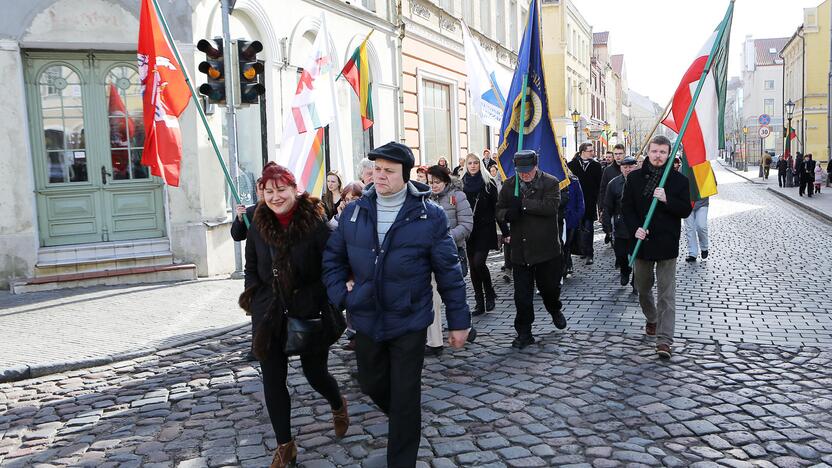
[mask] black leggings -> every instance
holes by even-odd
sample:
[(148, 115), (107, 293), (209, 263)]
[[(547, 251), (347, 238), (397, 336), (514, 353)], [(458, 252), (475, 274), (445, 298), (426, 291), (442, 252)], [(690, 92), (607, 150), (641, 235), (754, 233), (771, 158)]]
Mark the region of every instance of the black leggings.
[[(261, 362), (264, 393), (266, 405), (278, 444), (285, 444), (292, 440), (291, 425), (291, 401), (287, 385), (288, 359), (282, 352), (277, 342), (273, 342), (270, 351), (268, 359)], [(328, 349), (320, 353), (301, 355), (300, 359), (304, 375), (312, 388), (326, 398), (333, 410), (340, 409), (342, 404), (340, 392), (337, 383), (328, 370), (327, 362), (328, 358)]]
[(493, 288), (489, 269), (486, 265), (488, 250), (468, 250), (467, 253), (472, 284), (475, 292), (475, 298), (477, 301), (481, 300), (483, 292), (489, 295), (493, 294)]

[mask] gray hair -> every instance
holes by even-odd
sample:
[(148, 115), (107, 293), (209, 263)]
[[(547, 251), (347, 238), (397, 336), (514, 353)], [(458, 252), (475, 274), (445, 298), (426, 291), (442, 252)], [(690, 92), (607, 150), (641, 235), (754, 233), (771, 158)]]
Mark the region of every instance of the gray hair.
[(374, 169), (375, 165), (374, 162), (365, 157), (359, 162), (358, 167), (358, 172), (359, 176), (367, 169)]

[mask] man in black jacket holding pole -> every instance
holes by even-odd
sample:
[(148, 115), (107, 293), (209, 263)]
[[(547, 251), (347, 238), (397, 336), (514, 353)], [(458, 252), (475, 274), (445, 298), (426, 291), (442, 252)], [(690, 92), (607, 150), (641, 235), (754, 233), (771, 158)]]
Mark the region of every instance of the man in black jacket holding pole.
[[(670, 358), (675, 326), (675, 304), (676, 270), (682, 219), (688, 217), (692, 211), (688, 179), (678, 171), (670, 170), (663, 189), (658, 185), (667, 166), (672, 143), (664, 136), (656, 136), (651, 139), (647, 149), (648, 157), (641, 169), (632, 172), (627, 179), (622, 197), (622, 213), (627, 227), (636, 239), (643, 240), (634, 265), (634, 283), (639, 295), (639, 301), (646, 320), (645, 333), (649, 336), (656, 336), (656, 350), (659, 357)], [(648, 230), (642, 229), (653, 198), (659, 199)], [(654, 301), (652, 289), (657, 282), (657, 301)]]
[[(558, 215), (560, 195), (559, 182), (557, 178), (538, 169), (538, 156), (535, 151), (523, 150), (514, 154), (514, 163), (517, 174), (505, 181), (499, 194), (497, 206), (497, 221), (510, 223), (509, 243), (514, 285), (514, 299), (516, 308), (515, 327), (517, 335), (511, 346), (521, 349), (533, 344), (532, 325), (535, 317), (533, 305), (535, 282), (545, 305), (557, 329), (566, 328), (566, 320), (561, 310), (560, 291), (560, 281), (562, 269)], [(519, 174), (519, 195), (515, 196), (515, 185)]]

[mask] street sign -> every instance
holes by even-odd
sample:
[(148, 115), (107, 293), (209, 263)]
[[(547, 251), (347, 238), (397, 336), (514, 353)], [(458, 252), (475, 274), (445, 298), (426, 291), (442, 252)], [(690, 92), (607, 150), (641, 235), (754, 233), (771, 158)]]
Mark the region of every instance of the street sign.
[(767, 138), (770, 134), (771, 132), (769, 127), (765, 126), (761, 126), (758, 131), (758, 134), (761, 139)]
[(758, 119), (758, 123), (762, 126), (766, 126), (770, 124), (771, 122), (771, 117), (767, 114), (761, 114)]

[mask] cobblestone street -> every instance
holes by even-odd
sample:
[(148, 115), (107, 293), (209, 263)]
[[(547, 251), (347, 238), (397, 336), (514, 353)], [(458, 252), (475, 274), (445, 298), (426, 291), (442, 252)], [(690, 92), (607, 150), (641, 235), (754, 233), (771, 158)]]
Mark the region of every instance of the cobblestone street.
[[(537, 299), (536, 344), (520, 351), (511, 348), (513, 315), (511, 285), (502, 280), (496, 255), (490, 265), (499, 294), (497, 310), (475, 319), (480, 338), (460, 352), (447, 349), (441, 357), (426, 359), (423, 385), (423, 438), (420, 454), (421, 466), (692, 466), (832, 467), (832, 302), (829, 298), (832, 262), (818, 253), (829, 251), (830, 224), (717, 167), (720, 195), (712, 199), (710, 211), (711, 256), (705, 261), (678, 264), (676, 344), (670, 362), (657, 360), (652, 340), (642, 335), (644, 320), (629, 287), (619, 287), (611, 250), (596, 236), (596, 265), (586, 266), (576, 257), (576, 275), (564, 283), (563, 296), (568, 329), (557, 332)], [(161, 467), (268, 466), (276, 442), (262, 402), (259, 365), (242, 361), (251, 336), (245, 328), (130, 360), (0, 385), (0, 466), (142, 466)], [(336, 346), (330, 356), (330, 367), (350, 403), (352, 425), (345, 439), (335, 441), (328, 404), (308, 386), (294, 359), (289, 379), (293, 400), (293, 429), (297, 436), (301, 467), (384, 466), (387, 427), (383, 416), (357, 388), (354, 354)], [(233, 305), (233, 283), (213, 296), (210, 281), (206, 285), (198, 310), (232, 315), (239, 325), (246, 319)], [(145, 307), (151, 317), (165, 317), (143, 298), (150, 293), (119, 298), (120, 306)], [(47, 345), (55, 332), (44, 322), (46, 339), (31, 336), (31, 351)], [(18, 317), (38, 317), (38, 304), (20, 304)], [(59, 315), (67, 307), (86, 308), (66, 297), (48, 313)], [(118, 308), (108, 308), (106, 294), (99, 292), (98, 305), (118, 322)], [(179, 308), (175, 286), (169, 288), (167, 308)], [(69, 354), (83, 352), (84, 342), (66, 345)], [(3, 326), (3, 339), (17, 331)], [(148, 321), (146, 330), (163, 326)]]

